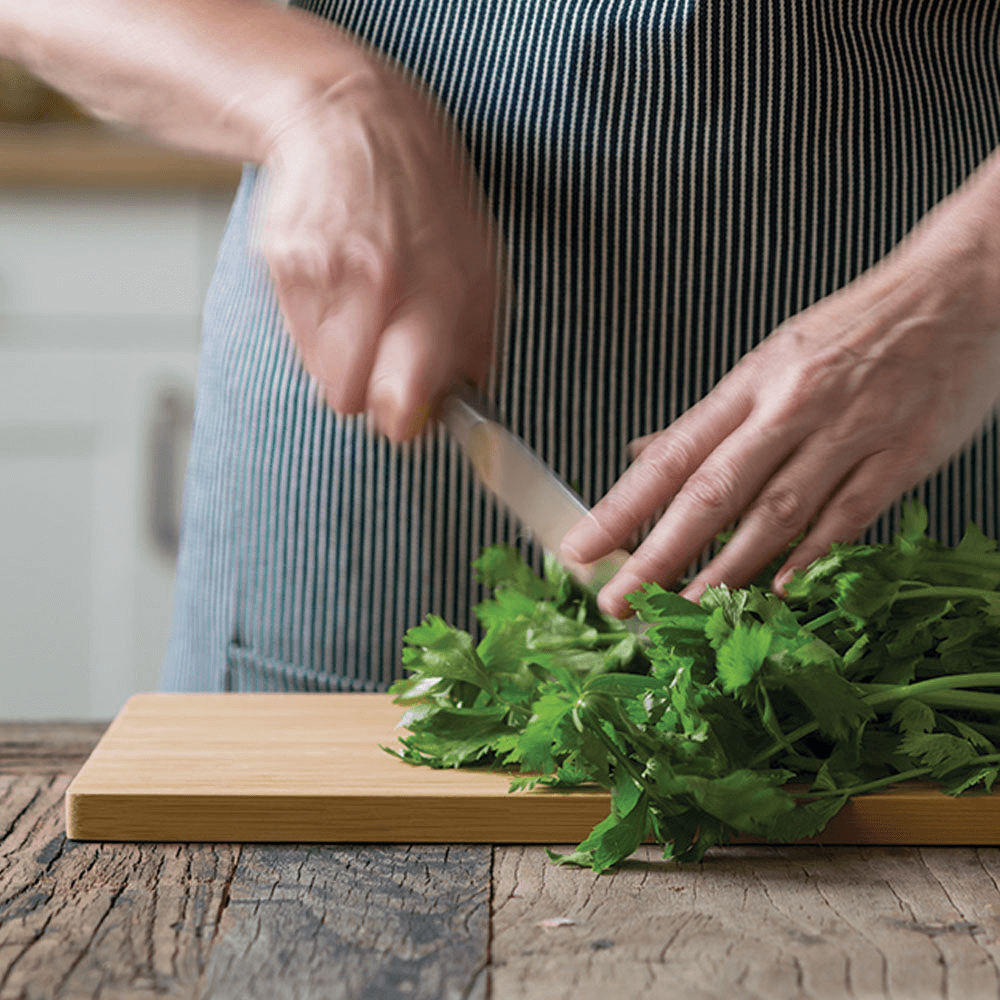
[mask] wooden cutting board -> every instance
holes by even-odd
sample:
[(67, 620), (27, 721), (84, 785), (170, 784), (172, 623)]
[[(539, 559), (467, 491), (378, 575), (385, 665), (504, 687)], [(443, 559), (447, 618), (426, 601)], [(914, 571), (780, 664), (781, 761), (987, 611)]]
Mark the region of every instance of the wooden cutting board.
[[(581, 840), (608, 812), (608, 795), (600, 790), (508, 792), (508, 775), (472, 770), (436, 770), (408, 765), (379, 748), (397, 745), (402, 709), (382, 694), (143, 694), (129, 700), (71, 784), (66, 795), (67, 837), (76, 840), (242, 842), (450, 842), (567, 844)], [(1000, 794), (953, 798), (926, 786), (913, 786), (853, 799), (830, 823), (819, 841), (846, 844), (1000, 844)]]

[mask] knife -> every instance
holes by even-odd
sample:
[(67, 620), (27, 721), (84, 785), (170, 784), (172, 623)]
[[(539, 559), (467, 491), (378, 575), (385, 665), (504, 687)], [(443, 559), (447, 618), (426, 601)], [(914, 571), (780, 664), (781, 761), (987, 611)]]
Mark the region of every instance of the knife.
[[(439, 412), (439, 417), (471, 462), (484, 484), (517, 518), (543, 550), (556, 556), (563, 536), (590, 510), (580, 496), (567, 484), (522, 440), (503, 425), (490, 402), (471, 386), (461, 384), (443, 399)], [(589, 565), (571, 564), (566, 566), (578, 581), (596, 594), (630, 556), (628, 552), (618, 549)], [(640, 623), (633, 617), (622, 623), (634, 631), (640, 630)]]

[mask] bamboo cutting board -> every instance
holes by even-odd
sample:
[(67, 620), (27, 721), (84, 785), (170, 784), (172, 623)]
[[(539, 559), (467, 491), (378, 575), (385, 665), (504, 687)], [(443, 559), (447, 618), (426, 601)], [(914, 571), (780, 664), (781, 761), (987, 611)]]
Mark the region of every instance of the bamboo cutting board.
[[(403, 731), (396, 728), (403, 710), (379, 694), (144, 694), (131, 698), (70, 785), (66, 797), (67, 837), (78, 840), (239, 842), (566, 843), (581, 841), (608, 812), (608, 795), (600, 790), (508, 792), (509, 776), (495, 772), (412, 767), (384, 752), (379, 745), (395, 746)], [(830, 823), (819, 841), (846, 844), (1000, 844), (1000, 793), (954, 799), (928, 787), (915, 786), (853, 799)]]

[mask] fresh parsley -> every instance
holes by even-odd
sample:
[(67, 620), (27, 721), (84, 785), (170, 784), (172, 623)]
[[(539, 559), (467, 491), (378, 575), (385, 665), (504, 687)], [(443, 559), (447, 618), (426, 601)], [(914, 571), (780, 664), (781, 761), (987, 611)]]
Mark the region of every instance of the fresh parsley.
[(839, 545), (792, 579), (784, 601), (760, 587), (708, 589), (698, 605), (652, 583), (628, 598), (649, 629), (641, 638), (599, 612), (593, 597), (552, 560), (538, 579), (513, 547), (488, 547), (474, 565), (494, 595), (476, 609), (486, 634), (480, 643), (433, 615), (407, 633), (403, 659), (410, 676), (392, 686), (409, 734), (394, 753), (409, 763), (441, 768), (475, 765), (514, 769), (511, 790), (596, 784), (610, 790), (611, 812), (572, 853), (551, 858), (604, 871), (626, 858), (651, 834), (669, 857), (691, 862), (742, 832), (782, 842), (818, 834), (850, 797), (910, 779), (934, 780), (953, 796), (977, 787), (989, 791), (1000, 774), (1000, 551), (973, 525), (953, 550), (926, 536), (926, 512), (915, 504), (906, 509), (900, 532), (889, 545)]

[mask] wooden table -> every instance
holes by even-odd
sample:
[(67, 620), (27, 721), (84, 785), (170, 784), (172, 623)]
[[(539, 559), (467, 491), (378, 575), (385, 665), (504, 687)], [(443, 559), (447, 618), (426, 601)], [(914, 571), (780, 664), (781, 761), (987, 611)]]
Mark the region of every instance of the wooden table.
[(739, 847), (716, 851), (700, 866), (679, 867), (646, 849), (614, 875), (550, 866), (542, 848), (467, 846), (97, 844), (66, 841), (61, 796), (103, 729), (94, 724), (0, 725), (0, 1000), (59, 998), (118, 1000), (153, 997), (313, 1000), (413, 998), (675, 998), (960, 998), (1000, 998), (1000, 849)]

